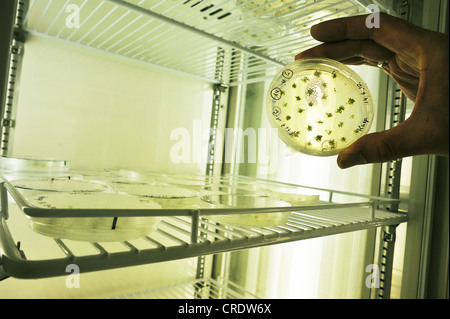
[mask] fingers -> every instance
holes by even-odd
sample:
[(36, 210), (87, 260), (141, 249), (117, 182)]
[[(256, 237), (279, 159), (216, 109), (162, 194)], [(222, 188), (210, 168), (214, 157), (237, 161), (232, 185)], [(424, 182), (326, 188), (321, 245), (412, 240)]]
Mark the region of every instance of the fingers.
[[(370, 40), (347, 40), (339, 42), (325, 43), (302, 52), (295, 57), (296, 60), (311, 57), (325, 57), (342, 62), (354, 58), (361, 58), (376, 63), (381, 61), (386, 62), (394, 58), (395, 54), (391, 51)], [(372, 63), (368, 65), (374, 65)]]
[(426, 123), (421, 117), (412, 117), (395, 127), (386, 131), (368, 134), (362, 137), (345, 149), (338, 155), (337, 162), (338, 166), (343, 169), (362, 164), (373, 163), (380, 163), (389, 161), (408, 156), (424, 154), (437, 154), (441, 151), (435, 147), (440, 144), (430, 123)]
[(343, 169), (362, 164), (383, 162), (396, 159), (406, 155), (406, 151), (402, 150), (402, 146), (405, 142), (397, 138), (392, 138), (396, 135), (400, 135), (403, 133), (397, 129), (396, 130), (373, 133), (364, 136), (348, 147), (339, 154), (337, 160), (338, 166)]
[[(366, 21), (370, 16), (366, 15), (342, 18), (326, 21), (316, 25), (311, 28), (311, 35), (317, 40), (324, 42), (333, 42), (347, 40), (359, 40), (370, 39), (382, 46), (395, 53), (407, 51), (410, 52), (417, 52), (420, 47), (419, 35), (423, 35), (423, 30), (401, 19), (380, 13), (379, 28), (367, 26)], [(411, 41), (411, 37), (414, 37), (414, 41)]]
[(373, 39), (373, 34), (374, 28), (366, 28), (366, 16), (364, 15), (351, 17), (340, 18), (327, 21), (311, 26), (311, 35), (317, 40), (324, 42), (331, 42), (340, 41), (348, 39), (356, 40), (361, 39)]

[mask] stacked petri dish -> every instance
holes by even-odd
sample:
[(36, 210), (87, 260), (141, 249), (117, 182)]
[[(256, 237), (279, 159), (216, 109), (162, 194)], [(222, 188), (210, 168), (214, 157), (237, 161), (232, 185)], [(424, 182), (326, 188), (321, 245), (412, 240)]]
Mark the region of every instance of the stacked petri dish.
[[(234, 213), (211, 215), (206, 217), (222, 223), (240, 226), (252, 226), (256, 227), (269, 226), (285, 225), (292, 212), (278, 212), (274, 213), (270, 212), (254, 213), (245, 213), (244, 209), (248, 208), (287, 207), (292, 206), (287, 202), (264, 196), (259, 196), (236, 194), (217, 194), (213, 195), (202, 196), (202, 200), (213, 205), (218, 208), (234, 209)], [(242, 210), (235, 210), (241, 207)]]
[(144, 236), (154, 231), (161, 218), (157, 217), (101, 217), (103, 212), (113, 210), (149, 209), (154, 210), (162, 209), (160, 205), (149, 199), (113, 192), (109, 186), (103, 183), (69, 178), (50, 178), (45, 178), (12, 180), (12, 184), (16, 187), (33, 207), (48, 209), (75, 209), (79, 211), (90, 211), (88, 215), (97, 217), (29, 217), (30, 228), (42, 235), (79, 241), (122, 241), (129, 240)]

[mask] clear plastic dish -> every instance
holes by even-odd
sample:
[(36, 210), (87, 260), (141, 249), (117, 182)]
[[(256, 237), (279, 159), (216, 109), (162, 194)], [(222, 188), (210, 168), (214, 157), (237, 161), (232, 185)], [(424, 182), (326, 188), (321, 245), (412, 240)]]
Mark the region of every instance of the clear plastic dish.
[(275, 77), (271, 83), (267, 95), (267, 101), (266, 105), (270, 123), (273, 127), (277, 128), (280, 139), (293, 149), (305, 154), (319, 156), (329, 156), (337, 154), (369, 131), (373, 118), (373, 104), (370, 92), (367, 86), (356, 72), (343, 64), (330, 59), (320, 58), (309, 58), (295, 61), (284, 67)]
[(134, 195), (149, 197), (154, 198), (169, 198), (173, 199), (184, 198), (191, 198), (196, 197), (200, 194), (196, 191), (184, 188), (163, 186), (161, 185), (151, 185), (136, 183), (124, 183), (122, 184), (115, 184), (114, 189), (118, 191)]
[(30, 158), (22, 157), (24, 158), (19, 158), (0, 156), (0, 170), (5, 170), (19, 172), (25, 171), (36, 172), (59, 172), (65, 170), (69, 165), (68, 161), (64, 160), (50, 159)]
[(289, 203), (293, 206), (314, 205), (318, 204), (320, 199), (320, 195), (307, 195), (286, 191), (270, 190), (269, 193), (270, 193), (270, 197), (274, 199), (284, 201)]
[[(43, 235), (53, 237), (81, 241), (121, 241), (133, 239), (147, 235), (155, 230), (157, 225), (161, 219), (160, 217), (120, 217), (116, 218), (110, 217), (97, 218), (95, 217), (83, 218), (79, 217), (73, 218), (69, 217), (65, 218), (39, 218), (31, 217), (29, 220), (31, 228), (36, 232)], [(42, 208), (75, 209), (159, 209), (162, 207), (150, 199), (120, 194), (110, 193), (92, 193), (87, 192), (83, 193), (73, 193), (45, 193), (33, 196), (27, 200), (31, 205)]]
[(202, 203), (199, 198), (199, 192), (190, 189), (163, 185), (147, 185), (135, 183), (129, 183), (127, 184), (115, 184), (114, 189), (119, 192), (150, 198), (164, 209), (194, 209), (200, 207)]
[[(287, 207), (292, 206), (287, 202), (273, 199), (269, 197), (244, 195), (223, 195), (220, 194), (216, 195), (203, 196), (201, 200), (214, 205), (218, 208), (252, 208), (275, 207)], [(242, 214), (238, 213), (222, 215), (214, 215), (208, 216), (208, 218), (221, 222), (233, 225), (242, 226), (253, 226), (257, 227), (268, 226), (277, 226), (286, 224), (291, 213), (292, 212), (280, 212), (278, 213), (268, 213), (246, 214)]]
[(21, 179), (13, 180), (12, 183), (15, 187), (23, 190), (30, 191), (26, 194), (31, 194), (31, 192), (41, 191), (62, 192), (99, 192), (108, 190), (110, 188), (106, 185), (101, 183), (89, 181), (79, 180), (68, 177), (47, 177), (45, 178), (39, 178)]
[(239, 6), (243, 13), (263, 18), (269, 18), (282, 16), (292, 11), (298, 7), (296, 3), (291, 0), (274, 0), (276, 1), (258, 0), (251, 1), (243, 0), (235, 0), (236, 5)]

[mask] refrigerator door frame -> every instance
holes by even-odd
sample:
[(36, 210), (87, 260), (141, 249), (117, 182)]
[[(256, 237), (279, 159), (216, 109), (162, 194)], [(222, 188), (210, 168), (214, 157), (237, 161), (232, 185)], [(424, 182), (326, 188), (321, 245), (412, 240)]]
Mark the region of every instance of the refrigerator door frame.
[[(448, 195), (444, 195), (438, 187), (448, 187), (448, 158), (440, 158), (434, 155), (413, 156), (412, 163), (411, 176), (410, 201), (408, 205), (408, 214), (410, 218), (407, 225), (406, 242), (404, 261), (405, 266), (403, 272), (401, 298), (427, 298), (431, 296), (441, 298), (448, 298), (449, 276), (448, 265), (449, 261), (448, 224)], [(411, 10), (409, 21), (428, 29), (448, 34), (448, 1), (434, 0), (426, 1), (428, 10), (423, 10), (424, 0), (409, 0)], [(429, 280), (430, 276), (434, 277), (433, 282), (433, 287), (429, 288)], [(441, 225), (448, 225), (440, 230)]]

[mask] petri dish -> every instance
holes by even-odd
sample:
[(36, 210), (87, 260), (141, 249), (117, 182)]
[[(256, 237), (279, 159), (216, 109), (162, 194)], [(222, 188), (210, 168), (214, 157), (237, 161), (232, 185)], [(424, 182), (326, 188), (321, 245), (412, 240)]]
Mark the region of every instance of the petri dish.
[[(31, 229), (40, 234), (46, 236), (81, 241), (118, 241), (129, 240), (145, 236), (155, 230), (161, 218), (159, 217), (120, 217), (116, 218), (110, 217), (82, 217), (48, 218), (30, 217), (29, 222)], [(70, 193), (58, 192), (60, 193), (44, 193), (32, 196), (28, 200), (30, 204), (36, 207), (50, 209), (99, 209), (103, 210), (114, 209), (159, 209), (162, 207), (151, 200), (134, 196), (111, 193), (91, 193), (87, 192), (83, 193), (76, 192)]]
[(270, 196), (271, 198), (287, 202), (294, 206), (315, 205), (319, 203), (320, 197), (319, 195), (311, 195), (301, 194), (293, 192), (288, 191), (270, 190)]
[(184, 188), (176, 187), (171, 187), (159, 185), (151, 185), (135, 183), (124, 183), (114, 185), (114, 189), (118, 191), (134, 195), (149, 197), (154, 198), (168, 198), (172, 199), (185, 198), (190, 198), (197, 197), (199, 193), (196, 191)]
[(10, 157), (0, 156), (0, 170), (5, 169), (16, 171), (34, 171), (53, 172), (62, 171), (66, 169), (69, 165), (68, 161), (64, 160), (51, 159), (29, 158), (24, 157), (20, 158), (16, 158)]
[(335, 155), (364, 135), (369, 131), (373, 120), (373, 104), (371, 95), (367, 86), (357, 73), (342, 63), (330, 59), (320, 58), (308, 58), (295, 61), (285, 66), (274, 78), (270, 85), (267, 94), (266, 108), (271, 125), (278, 129), (278, 134), (281, 140), (294, 150), (305, 154), (317, 156), (330, 156)]
[(235, 0), (236, 5), (240, 8), (244, 14), (248, 14), (259, 17), (264, 18), (281, 17), (295, 10), (299, 6), (291, 0), (274, 0), (270, 1), (264, 0), (256, 0), (252, 1), (242, 0)]
[[(292, 206), (288, 202), (274, 199), (269, 197), (260, 196), (242, 195), (217, 194), (204, 196), (201, 199), (206, 202), (215, 205), (216, 208), (252, 208), (275, 207), (287, 207)], [(232, 225), (241, 226), (252, 226), (256, 227), (285, 225), (292, 213), (288, 212), (244, 214), (238, 212), (229, 214), (207, 215), (205, 217), (212, 219), (216, 221)]]
[(91, 192), (101, 192), (109, 190), (111, 188), (103, 183), (75, 179), (71, 177), (47, 177), (45, 178), (38, 178), (20, 179), (12, 180), (11, 184), (23, 194), (24, 196), (29, 197), (38, 193), (43, 192), (82, 192), (86, 193)]
[(119, 192), (143, 197), (150, 198), (157, 203), (164, 209), (190, 209), (199, 208), (203, 203), (198, 199), (199, 192), (194, 190), (178, 187), (174, 187), (163, 185), (149, 185), (133, 183), (126, 184), (118, 184), (114, 185), (114, 189)]

